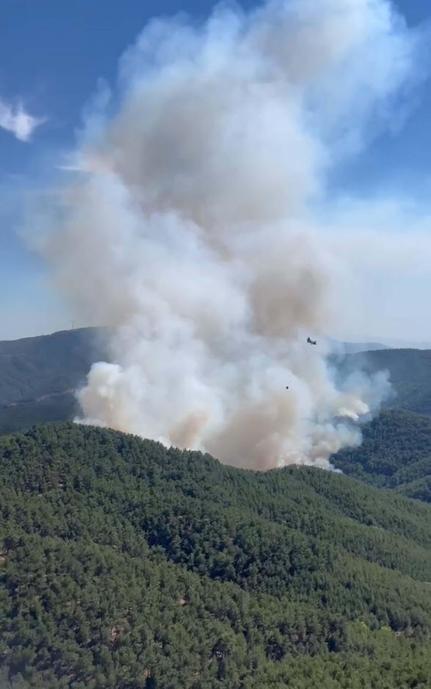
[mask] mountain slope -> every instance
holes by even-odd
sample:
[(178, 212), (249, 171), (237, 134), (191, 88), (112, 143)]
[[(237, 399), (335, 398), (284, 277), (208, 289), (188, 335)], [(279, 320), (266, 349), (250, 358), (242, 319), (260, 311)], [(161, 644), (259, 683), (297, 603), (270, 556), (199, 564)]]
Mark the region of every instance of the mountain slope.
[(327, 472), (297, 467), (261, 474), (225, 467), (207, 455), (164, 448), (159, 444), (104, 430), (65, 424), (36, 428), (25, 434), (0, 438), (0, 636), (0, 655), (6, 686), (52, 689), (184, 687), (245, 689), (318, 686), (332, 688), (426, 687), (431, 671), (431, 507)]
[(346, 474), (376, 486), (393, 489), (411, 497), (431, 502), (431, 421), (430, 417), (397, 410), (384, 411), (380, 416), (363, 428), (363, 441), (360, 447), (341, 451), (331, 459), (332, 463)]
[(352, 354), (346, 357), (346, 364), (351, 367), (363, 367), (366, 371), (375, 372), (381, 370), (388, 370), (395, 395), (389, 402), (388, 406), (421, 414), (431, 415), (431, 350), (405, 349), (385, 349), (383, 350), (369, 351), (364, 353)]
[(36, 423), (71, 419), (78, 411), (74, 391), (84, 382), (90, 366), (96, 359), (106, 357), (101, 336), (101, 331), (97, 329), (87, 328), (55, 333), (51, 335), (0, 342), (0, 432), (9, 432), (27, 428)]

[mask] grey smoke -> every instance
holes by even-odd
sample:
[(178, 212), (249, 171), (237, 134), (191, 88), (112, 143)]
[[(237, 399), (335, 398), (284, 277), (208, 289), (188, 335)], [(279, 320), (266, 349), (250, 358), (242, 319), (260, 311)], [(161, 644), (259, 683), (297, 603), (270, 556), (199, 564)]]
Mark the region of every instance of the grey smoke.
[[(377, 410), (389, 387), (386, 376), (353, 375), (337, 385), (327, 360), (328, 350), (321, 336), (339, 327), (344, 270), (333, 237), (312, 213), (313, 202), (323, 194), (327, 173), (341, 160), (366, 144), (367, 138), (391, 122), (393, 107), (409, 84), (420, 41), (385, 0), (277, 0), (247, 14), (235, 6), (220, 5), (205, 24), (196, 25), (181, 17), (152, 21), (121, 60), (119, 83), (110, 103), (90, 117), (74, 159), (72, 179), (63, 189), (43, 250), (53, 264), (57, 280), (85, 322), (114, 326), (110, 346), (112, 363), (95, 362), (78, 397), (82, 408), (81, 422), (113, 427), (184, 447), (208, 450), (226, 462), (261, 469), (293, 463), (330, 467), (328, 457), (340, 448), (361, 443), (360, 424)], [(308, 334), (320, 339), (317, 348), (304, 343)]]

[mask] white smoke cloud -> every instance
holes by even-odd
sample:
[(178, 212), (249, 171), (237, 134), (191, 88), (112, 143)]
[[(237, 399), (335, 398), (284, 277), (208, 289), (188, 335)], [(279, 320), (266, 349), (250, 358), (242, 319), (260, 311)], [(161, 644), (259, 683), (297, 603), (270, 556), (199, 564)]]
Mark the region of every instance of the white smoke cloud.
[(116, 327), (110, 343), (113, 363), (95, 363), (79, 396), (84, 422), (108, 426), (177, 445), (210, 451), (226, 462), (261, 469), (293, 463), (330, 467), (328, 457), (342, 447), (361, 443), (360, 424), (376, 410), (389, 387), (385, 376), (353, 376), (337, 385), (328, 363), (326, 345), (307, 346), (306, 335), (318, 336), (340, 326), (343, 267), (331, 235), (312, 215), (310, 203), (324, 190), (327, 171), (391, 119), (392, 107), (408, 87), (420, 42), (385, 0), (275, 0), (250, 13), (222, 5), (205, 24), (197, 26), (183, 19), (153, 20), (121, 61), (119, 89), (110, 106), (112, 113), (92, 118), (77, 153), (80, 171), (64, 192), (44, 249), (54, 265), (58, 280), (83, 319)]
[(42, 124), (45, 120), (41, 118), (37, 118), (31, 115), (25, 110), (21, 104), (15, 107), (1, 99), (0, 100), (0, 128), (12, 133), (19, 141), (26, 142), (30, 141), (32, 135), (36, 128)]

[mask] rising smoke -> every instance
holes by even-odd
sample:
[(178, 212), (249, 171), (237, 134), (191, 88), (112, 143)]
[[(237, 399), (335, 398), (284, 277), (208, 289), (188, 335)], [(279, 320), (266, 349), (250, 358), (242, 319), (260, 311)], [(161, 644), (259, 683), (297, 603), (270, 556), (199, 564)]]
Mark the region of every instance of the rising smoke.
[(110, 343), (111, 363), (95, 362), (79, 395), (83, 422), (111, 427), (182, 447), (207, 450), (228, 463), (260, 469), (296, 463), (330, 467), (328, 457), (340, 448), (360, 444), (360, 424), (377, 409), (389, 386), (383, 374), (370, 379), (357, 373), (337, 385), (327, 360), (328, 350), (322, 339), (316, 347), (306, 345), (306, 335), (321, 336), (339, 325), (338, 295), (343, 292), (343, 268), (312, 211), (314, 201), (323, 196), (328, 173), (347, 155), (354, 155), (387, 121), (408, 84), (419, 41), (385, 0), (275, 0), (248, 14), (235, 6), (220, 5), (206, 23), (197, 26), (182, 17), (152, 21), (121, 60), (118, 90), (103, 110), (92, 114), (75, 157), (76, 172), (63, 190), (55, 218), (55, 230), (49, 233), (44, 250), (54, 264), (57, 279), (85, 322), (114, 326)]

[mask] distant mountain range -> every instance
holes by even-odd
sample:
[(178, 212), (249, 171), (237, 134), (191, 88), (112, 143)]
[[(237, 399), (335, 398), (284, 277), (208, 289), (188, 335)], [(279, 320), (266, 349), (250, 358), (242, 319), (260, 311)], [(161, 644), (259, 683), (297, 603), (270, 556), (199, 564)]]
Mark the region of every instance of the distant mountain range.
[(78, 410), (74, 392), (85, 380), (91, 364), (97, 359), (106, 357), (101, 330), (86, 328), (55, 333), (51, 335), (0, 342), (0, 433), (24, 429), (38, 423), (72, 419)]
[(340, 342), (334, 341), (335, 347), (339, 347), (341, 351), (345, 354), (350, 354), (363, 352), (370, 351), (383, 350), (389, 348), (387, 345), (379, 343), (373, 342), (364, 343), (346, 342)]
[(339, 365), (358, 366), (369, 372), (375, 372), (379, 370), (385, 370), (389, 372), (394, 393), (394, 397), (388, 402), (388, 406), (421, 414), (431, 415), (431, 350), (405, 349), (384, 349), (384, 350), (365, 352), (353, 354)]

